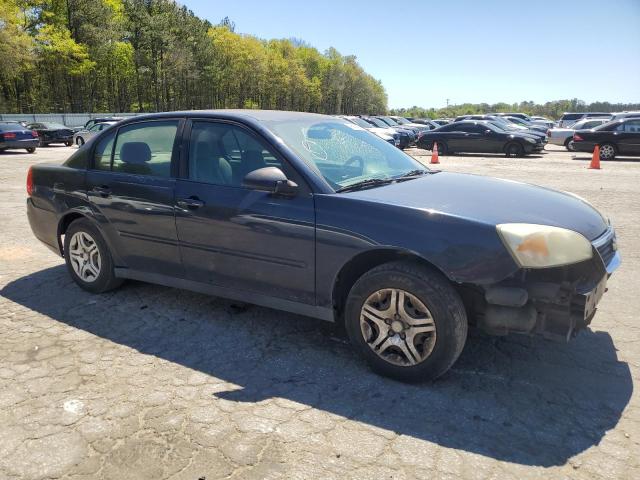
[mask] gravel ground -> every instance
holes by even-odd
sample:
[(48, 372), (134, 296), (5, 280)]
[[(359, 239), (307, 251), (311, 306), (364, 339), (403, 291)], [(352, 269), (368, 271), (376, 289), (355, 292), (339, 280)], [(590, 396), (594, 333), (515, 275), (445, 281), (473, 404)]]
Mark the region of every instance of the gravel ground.
[[(442, 157), (438, 168), (524, 181), (578, 193), (610, 216), (617, 229), (624, 264), (611, 279), (591, 329), (567, 345), (519, 336), (496, 338), (472, 331), (460, 360), (448, 374), (434, 384), (404, 385), (373, 375), (330, 324), (258, 307), (240, 308), (225, 300), (131, 281), (115, 292), (97, 296), (81, 291), (68, 277), (62, 262), (32, 236), (25, 214), (25, 178), (29, 164), (66, 159), (73, 148), (40, 148), (36, 154), (0, 153), (0, 220), (2, 227), (0, 269), (0, 478), (137, 479), (278, 479), (526, 478), (640, 479), (640, 398), (633, 388), (640, 375), (640, 329), (638, 324), (640, 273), (640, 159), (605, 162), (601, 171), (587, 170), (588, 155), (574, 158), (561, 148), (551, 147), (542, 155), (519, 159), (473, 155)], [(412, 150), (412, 154), (428, 162), (427, 152)]]

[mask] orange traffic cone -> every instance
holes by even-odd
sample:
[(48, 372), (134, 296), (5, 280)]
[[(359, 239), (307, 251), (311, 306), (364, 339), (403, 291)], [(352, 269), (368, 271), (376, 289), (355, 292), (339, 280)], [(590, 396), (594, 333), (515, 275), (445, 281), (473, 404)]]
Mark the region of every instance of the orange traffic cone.
[(434, 142), (433, 145), (432, 150), (432, 154), (430, 163), (433, 164), (439, 164), (439, 160), (437, 142)]
[(600, 149), (598, 144), (596, 144), (593, 152), (592, 159), (590, 163), (589, 169), (600, 169)]

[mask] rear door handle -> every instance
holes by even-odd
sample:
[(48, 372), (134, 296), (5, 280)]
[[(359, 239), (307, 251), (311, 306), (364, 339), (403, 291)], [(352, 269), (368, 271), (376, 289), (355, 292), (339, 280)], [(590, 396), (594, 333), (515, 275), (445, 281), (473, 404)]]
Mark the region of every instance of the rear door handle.
[(191, 197), (189, 198), (183, 198), (177, 200), (177, 205), (184, 209), (197, 209), (203, 207), (206, 203), (197, 198)]
[(112, 192), (112, 191), (108, 186), (104, 185), (100, 186), (97, 186), (93, 187), (91, 191), (99, 195), (104, 198), (106, 198), (110, 196)]

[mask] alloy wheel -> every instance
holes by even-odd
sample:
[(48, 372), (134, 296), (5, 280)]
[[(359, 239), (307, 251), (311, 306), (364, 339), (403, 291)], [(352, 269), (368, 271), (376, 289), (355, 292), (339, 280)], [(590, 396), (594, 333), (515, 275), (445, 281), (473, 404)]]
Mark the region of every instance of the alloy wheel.
[(602, 159), (610, 159), (614, 157), (615, 155), (615, 150), (613, 146), (608, 144), (606, 144), (601, 147), (600, 148), (600, 155)]
[(69, 246), (69, 257), (72, 268), (78, 277), (85, 282), (91, 283), (97, 279), (100, 273), (101, 265), (101, 256), (97, 245), (94, 239), (87, 232), (79, 231), (72, 235)]
[(436, 328), (434, 320), (428, 308), (415, 295), (400, 289), (390, 288), (376, 291), (368, 297), (361, 308), (360, 321), (361, 332), (368, 346), (382, 359), (392, 364), (400, 366), (414, 366), (426, 360), (432, 352), (436, 341)]

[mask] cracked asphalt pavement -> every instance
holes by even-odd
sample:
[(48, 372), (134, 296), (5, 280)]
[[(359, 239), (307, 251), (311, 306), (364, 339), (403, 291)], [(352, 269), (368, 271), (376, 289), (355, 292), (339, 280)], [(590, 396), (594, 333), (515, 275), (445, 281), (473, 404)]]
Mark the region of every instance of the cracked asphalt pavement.
[[(541, 155), (518, 159), (474, 155), (442, 157), (439, 168), (530, 182), (579, 194), (607, 214), (617, 228), (623, 264), (612, 278), (591, 328), (566, 345), (523, 336), (491, 337), (472, 330), (461, 358), (450, 372), (434, 384), (406, 385), (375, 376), (353, 352), (339, 332), (329, 323), (253, 306), (245, 308), (218, 298), (133, 281), (108, 294), (92, 295), (76, 287), (61, 261), (32, 236), (25, 213), (25, 176), (30, 163), (65, 160), (73, 148), (49, 147), (30, 155), (17, 152), (0, 153), (0, 406), (0, 479), (292, 479), (515, 478), (640, 479), (640, 398), (633, 388), (640, 375), (640, 192), (640, 159), (604, 162), (602, 171), (587, 170), (588, 155), (576, 157), (556, 146)], [(410, 152), (427, 163), (427, 152), (414, 150)]]

